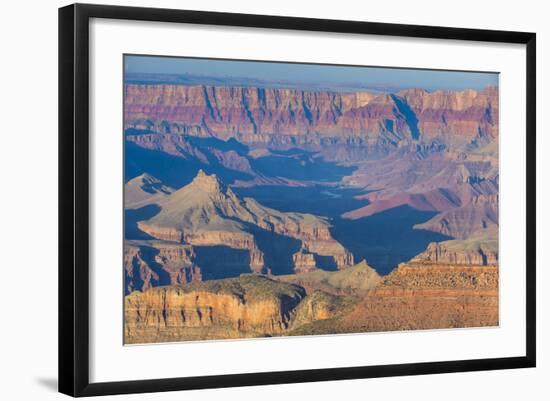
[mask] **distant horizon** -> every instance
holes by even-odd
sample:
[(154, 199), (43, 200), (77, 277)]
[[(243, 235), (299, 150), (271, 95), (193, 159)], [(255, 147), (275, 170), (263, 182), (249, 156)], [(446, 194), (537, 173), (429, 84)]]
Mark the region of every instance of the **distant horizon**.
[[(247, 61), (160, 56), (125, 55), (124, 60), (124, 73), (130, 75), (137, 76), (141, 74), (171, 77), (171, 80), (154, 79), (150, 82), (145, 79), (143, 83), (165, 83), (189, 85), (207, 84), (218, 85), (241, 85), (246, 86), (263, 85), (268, 86), (349, 91), (356, 91), (366, 90), (384, 92), (395, 92), (400, 90), (417, 88), (429, 91), (446, 90), (482, 90), (489, 86), (498, 86), (499, 73), (417, 69), (409, 68), (310, 64), (263, 61)], [(135, 79), (136, 82), (142, 83), (139, 79)]]

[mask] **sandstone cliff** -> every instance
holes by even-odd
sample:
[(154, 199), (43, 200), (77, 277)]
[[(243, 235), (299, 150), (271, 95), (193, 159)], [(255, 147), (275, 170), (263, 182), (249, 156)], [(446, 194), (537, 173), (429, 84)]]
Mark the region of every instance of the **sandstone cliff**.
[(485, 266), (490, 265), (498, 265), (498, 239), (488, 239), (475, 237), (467, 240), (455, 240), (445, 241), (438, 243), (430, 243), (425, 251), (413, 258), (411, 262), (434, 264), (471, 265)]
[(315, 271), (318, 269), (316, 263), (314, 254), (308, 251), (302, 247), (299, 251), (293, 254), (293, 258), (294, 270), (297, 273), (301, 273)]
[(132, 209), (136, 209), (151, 204), (155, 203), (173, 192), (174, 190), (168, 186), (164, 185), (161, 181), (147, 173), (133, 178), (126, 183), (124, 189), (124, 198), (125, 208)]
[[(470, 234), (485, 224), (490, 225), (498, 224), (498, 218), (495, 212), (498, 208), (499, 173), (491, 160), (498, 161), (498, 153), (493, 153), (490, 159), (482, 161), (473, 161), (445, 152), (424, 157), (409, 153), (392, 155), (382, 160), (362, 162), (355, 172), (345, 180), (350, 184), (363, 187), (369, 192), (360, 198), (366, 201), (366, 206), (345, 213), (344, 217), (355, 219), (372, 215), (388, 209), (406, 205), (418, 210), (440, 212), (453, 211), (448, 215), (442, 215), (425, 226), (419, 224), (417, 228), (428, 229), (459, 238)], [(448, 226), (437, 229), (438, 221)]]
[(487, 141), (498, 136), (498, 89), (494, 87), (489, 87), (481, 91), (468, 90), (460, 91), (442, 91), (428, 92), (421, 89), (412, 89), (399, 92), (398, 95), (405, 100), (408, 106), (415, 114), (418, 124), (418, 128), (425, 138), (434, 138), (439, 136), (444, 132), (462, 134), (471, 139), (476, 138), (476, 134), (483, 133), (482, 138)]

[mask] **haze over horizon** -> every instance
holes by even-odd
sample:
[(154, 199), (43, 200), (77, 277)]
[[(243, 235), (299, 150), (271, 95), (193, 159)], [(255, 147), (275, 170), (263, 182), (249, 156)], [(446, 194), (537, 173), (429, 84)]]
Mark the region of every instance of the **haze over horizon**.
[(267, 84), (300, 86), (323, 87), (346, 90), (371, 88), (376, 90), (389, 91), (411, 88), (422, 88), (430, 91), (441, 90), (461, 90), (470, 89), (479, 90), (489, 86), (498, 86), (498, 72), (474, 72), (412, 69), (388, 67), (344, 66), (274, 62), (245, 61), (176, 57), (142, 56), (126, 55), (124, 61), (124, 72), (128, 74), (190, 75), (190, 76), (232, 81), (241, 84), (246, 84), (245, 80), (260, 81)]

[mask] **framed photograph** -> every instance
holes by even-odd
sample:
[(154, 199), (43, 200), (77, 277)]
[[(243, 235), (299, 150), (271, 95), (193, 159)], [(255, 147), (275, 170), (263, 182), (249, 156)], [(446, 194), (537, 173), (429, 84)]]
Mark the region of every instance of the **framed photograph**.
[(77, 4), (59, 9), (59, 390), (65, 394), (83, 396), (519, 368), (535, 367), (535, 33), (531, 33), (238, 14)]

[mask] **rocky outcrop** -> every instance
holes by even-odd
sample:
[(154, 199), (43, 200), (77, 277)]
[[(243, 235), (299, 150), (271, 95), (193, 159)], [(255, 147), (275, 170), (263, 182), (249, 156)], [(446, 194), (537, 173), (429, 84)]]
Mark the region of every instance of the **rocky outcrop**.
[(143, 292), (134, 292), (125, 297), (125, 343), (155, 342), (164, 341), (180, 341), (185, 339), (232, 338), (280, 335), (288, 329), (294, 309), (305, 296), (305, 290), (295, 285), (277, 282), (261, 276), (243, 276), (235, 279), (217, 280), (183, 286), (159, 287)]
[(317, 270), (317, 268), (314, 254), (309, 252), (306, 249), (302, 248), (293, 255), (293, 259), (294, 269), (295, 273), (302, 273), (309, 272)]
[(137, 85), (131, 84), (126, 86), (126, 119), (131, 123), (146, 120), (155, 122), (170, 121), (172, 126), (164, 125), (165, 129), (176, 130), (180, 133), (191, 133), (202, 134), (215, 133), (219, 137), (268, 134), (301, 135), (312, 132), (337, 132), (336, 120), (348, 111), (364, 106), (376, 96), (367, 92), (345, 94), (330, 92), (314, 92), (291, 89), (241, 87), (188, 86), (172, 85)]
[(413, 260), (409, 262), (401, 264), (387, 276), (382, 280), (383, 284), (378, 290), (388, 294), (395, 289), (420, 289), (424, 290), (429, 289), (445, 289), (454, 290), (458, 289), (479, 290), (490, 290), (498, 289), (498, 267), (494, 265), (490, 266), (482, 265), (467, 265), (440, 264), (434, 263), (430, 264), (422, 263)]
[(160, 212), (149, 220), (139, 222), (138, 227), (146, 233), (156, 238), (199, 246), (222, 245), (237, 249), (249, 249), (251, 258), (251, 272), (265, 272), (278, 266), (264, 266), (264, 254), (272, 244), (259, 244), (256, 238), (261, 233), (270, 233), (298, 240), (310, 252), (316, 255), (332, 258), (337, 268), (344, 268), (353, 264), (353, 255), (331, 237), (328, 223), (325, 219), (307, 214), (281, 212), (263, 206), (251, 198), (240, 199), (214, 175), (208, 175), (200, 171), (191, 184), (180, 189), (158, 203), (161, 208)]
[[(372, 161), (361, 163), (358, 169), (346, 181), (351, 184), (364, 187), (369, 192), (360, 198), (365, 200), (365, 206), (345, 213), (344, 217), (355, 219), (372, 215), (393, 208), (406, 205), (418, 210), (438, 212), (438, 213), (451, 211), (447, 218), (442, 213), (440, 222), (445, 226), (445, 221), (450, 223), (447, 228), (442, 227), (437, 230), (437, 216), (428, 226), (418, 225), (417, 228), (428, 229), (459, 238), (463, 235), (468, 235), (484, 224), (489, 225), (498, 224), (498, 218), (495, 212), (498, 208), (499, 174), (492, 161), (473, 161), (445, 153), (419, 157), (418, 154), (405, 153), (393, 155), (376, 162)], [(498, 162), (498, 153), (493, 153), (491, 158)], [(463, 218), (460, 223), (455, 220)]]
[(124, 253), (125, 289), (126, 294), (136, 290), (144, 291), (153, 287), (167, 285), (182, 284), (201, 280), (201, 274), (200, 267), (195, 264), (195, 255), (192, 247), (183, 245), (158, 241), (125, 241)]
[(399, 92), (398, 96), (405, 100), (408, 106), (414, 113), (418, 122), (418, 128), (425, 138), (436, 138), (443, 132), (455, 133), (460, 136), (464, 136), (466, 140), (473, 140), (480, 132), (487, 141), (498, 136), (498, 89), (494, 87), (489, 87), (481, 91), (468, 90), (460, 91), (436, 91), (431, 93), (421, 89), (412, 89)]

